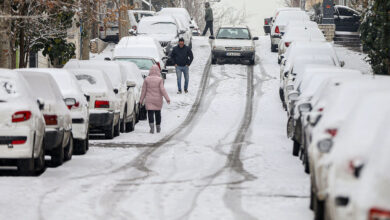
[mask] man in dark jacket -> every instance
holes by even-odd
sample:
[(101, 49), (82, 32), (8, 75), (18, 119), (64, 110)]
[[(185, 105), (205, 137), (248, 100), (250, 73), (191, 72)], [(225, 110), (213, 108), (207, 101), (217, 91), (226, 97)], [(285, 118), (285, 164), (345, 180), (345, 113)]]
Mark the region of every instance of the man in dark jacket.
[(210, 34), (213, 35), (214, 35), (213, 30), (213, 12), (210, 6), (210, 4), (211, 3), (207, 2), (205, 4), (205, 17), (206, 25), (203, 33), (202, 36), (205, 36), (208, 30), (209, 28), (210, 30)]
[(184, 88), (185, 93), (188, 93), (189, 75), (189, 67), (191, 64), (193, 60), (193, 55), (192, 51), (189, 47), (184, 44), (184, 39), (180, 37), (179, 41), (179, 45), (174, 47), (171, 56), (171, 58), (175, 65), (176, 69), (177, 78), (178, 90), (178, 94), (182, 94), (181, 83), (182, 74), (184, 74), (185, 79), (185, 83)]

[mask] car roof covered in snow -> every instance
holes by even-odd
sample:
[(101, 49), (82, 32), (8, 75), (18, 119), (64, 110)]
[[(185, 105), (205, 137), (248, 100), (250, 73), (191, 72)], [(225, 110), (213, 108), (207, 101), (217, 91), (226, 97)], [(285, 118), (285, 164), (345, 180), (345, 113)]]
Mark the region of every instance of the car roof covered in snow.
[(223, 28), (239, 28), (244, 29), (248, 29), (250, 28), (246, 25), (231, 25), (228, 24), (220, 26), (221, 30)]
[(190, 17), (188, 10), (187, 12), (187, 9), (183, 8), (169, 7), (165, 8), (163, 8), (156, 14), (177, 14), (177, 13), (185, 15), (188, 19), (191, 19), (191, 15)]
[(154, 38), (146, 36), (142, 36), (142, 35), (140, 36), (131, 36), (123, 37), (116, 46), (115, 48), (119, 48), (126, 47), (134, 45), (148, 45), (152, 46), (158, 44), (158, 41)]
[(122, 70), (126, 72), (127, 80), (133, 81), (137, 83), (140, 86), (142, 86), (143, 80), (143, 78), (140, 70), (136, 64), (132, 62), (124, 61), (114, 61), (121, 65)]
[(310, 17), (308, 16), (306, 12), (301, 10), (302, 11), (280, 11), (279, 14), (275, 20), (275, 24), (282, 24), (286, 25), (289, 22), (293, 20), (298, 21), (310, 21)]
[(4, 101), (6, 100), (7, 102), (11, 100), (13, 101), (17, 99), (33, 98), (33, 95), (31, 93), (31, 89), (30, 87), (24, 78), (18, 72), (7, 69), (0, 69), (0, 100)]
[(300, 56), (307, 56), (312, 54), (315, 55), (326, 55), (326, 54), (330, 55), (336, 59), (336, 66), (340, 65), (340, 63), (336, 52), (332, 44), (328, 42), (316, 41), (302, 41), (296, 40), (298, 41), (293, 41), (289, 48), (287, 50), (285, 54), (285, 59), (292, 63), (295, 59), (296, 58)]
[(176, 23), (176, 21), (173, 16), (169, 15), (156, 15), (158, 16), (145, 17), (141, 19), (140, 23), (145, 22), (169, 22)]
[(326, 39), (322, 31), (316, 27), (296, 26), (293, 28), (291, 28), (286, 31), (286, 33), (283, 38), (283, 41), (288, 42), (299, 40), (308, 40), (312, 41), (313, 40), (317, 40), (325, 42), (327, 40)]

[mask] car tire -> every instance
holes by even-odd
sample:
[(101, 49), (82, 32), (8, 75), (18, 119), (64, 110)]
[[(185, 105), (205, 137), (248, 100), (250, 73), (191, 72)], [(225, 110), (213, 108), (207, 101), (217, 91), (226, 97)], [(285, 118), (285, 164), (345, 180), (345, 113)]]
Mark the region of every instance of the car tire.
[(121, 123), (120, 118), (117, 124), (114, 128), (114, 137), (118, 137), (120, 134), (120, 127)]
[(313, 200), (314, 218), (316, 220), (324, 220), (324, 201), (320, 201), (315, 195), (312, 196), (314, 197)]
[(250, 60), (249, 61), (250, 66), (251, 65), (255, 65), (255, 58), (254, 58)]
[(303, 160), (304, 170), (306, 174), (310, 174), (309, 160), (307, 151), (305, 150), (303, 153)]
[(281, 60), (278, 56), (278, 64), (281, 64)]
[(115, 128), (114, 123), (114, 121), (113, 121), (111, 126), (105, 131), (105, 138), (108, 139), (113, 139), (114, 137), (114, 126)]
[(87, 150), (87, 146), (89, 141), (88, 138), (88, 134), (85, 140), (82, 140), (74, 139), (74, 154), (77, 155), (82, 155), (86, 154)]
[(300, 145), (297, 141), (293, 140), (293, 151), (292, 152), (293, 156), (298, 156), (299, 154), (300, 149)]
[(51, 155), (51, 164), (55, 167), (62, 165), (64, 161), (64, 149), (62, 145), (61, 145), (56, 148), (52, 150)]
[(131, 122), (127, 123), (126, 126), (126, 131), (129, 132), (133, 132), (135, 129), (135, 118), (133, 115), (133, 120), (132, 118)]
[(68, 161), (72, 159), (72, 157), (74, 149), (74, 144), (73, 135), (71, 134), (67, 145), (64, 149), (64, 161)]
[(277, 45), (275, 45), (271, 44), (271, 52), (278, 52), (277, 47)]
[(213, 57), (211, 61), (212, 65), (216, 65), (217, 63), (217, 59)]
[(19, 159), (18, 161), (17, 159), (17, 163), (18, 173), (21, 175), (31, 175), (33, 173), (34, 169), (34, 160), (32, 159)]
[(38, 157), (34, 159), (34, 170), (36, 175), (38, 175), (44, 171), (45, 167), (45, 151), (42, 144), (41, 152), (39, 156)]

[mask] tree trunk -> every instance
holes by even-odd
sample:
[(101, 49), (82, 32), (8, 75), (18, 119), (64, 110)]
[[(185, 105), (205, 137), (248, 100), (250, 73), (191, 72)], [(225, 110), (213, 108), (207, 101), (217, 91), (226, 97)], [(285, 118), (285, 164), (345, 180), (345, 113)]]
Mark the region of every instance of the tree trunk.
[(127, 6), (128, 6), (126, 2), (128, 1), (124, 0), (120, 0), (119, 3), (119, 5), (117, 5), (119, 13), (118, 23), (119, 27), (119, 40), (124, 37), (129, 35), (128, 34), (128, 33), (130, 26), (128, 22), (127, 10)]
[[(11, 24), (10, 19), (6, 18), (0, 18), (0, 68), (11, 68), (12, 66), (11, 53), (12, 53), (11, 46), (11, 39), (10, 34), (11, 34), (10, 30)], [(11, 10), (10, 1), (6, 0), (1, 4), (0, 9), (0, 13), (1, 15), (10, 16), (11, 12)]]
[(85, 4), (83, 4), (85, 8), (84, 9), (83, 17), (82, 18), (83, 26), (82, 31), (83, 29), (82, 38), (82, 45), (81, 56), (81, 60), (89, 60), (90, 48), (91, 33), (92, 23), (93, 18), (92, 20), (93, 13), (92, 6), (89, 0), (84, 0), (83, 3)]

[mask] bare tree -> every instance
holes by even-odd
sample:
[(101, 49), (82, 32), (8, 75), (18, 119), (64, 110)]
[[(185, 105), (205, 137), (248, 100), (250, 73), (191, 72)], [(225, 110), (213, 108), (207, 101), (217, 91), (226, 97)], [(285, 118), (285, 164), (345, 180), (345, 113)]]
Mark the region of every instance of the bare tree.
[(11, 5), (9, 1), (7, 0), (2, 0), (4, 1), (0, 1), (0, 15), (3, 17), (0, 17), (0, 68), (11, 68), (11, 48), (10, 39), (11, 23), (9, 18), (8, 18), (11, 13)]

